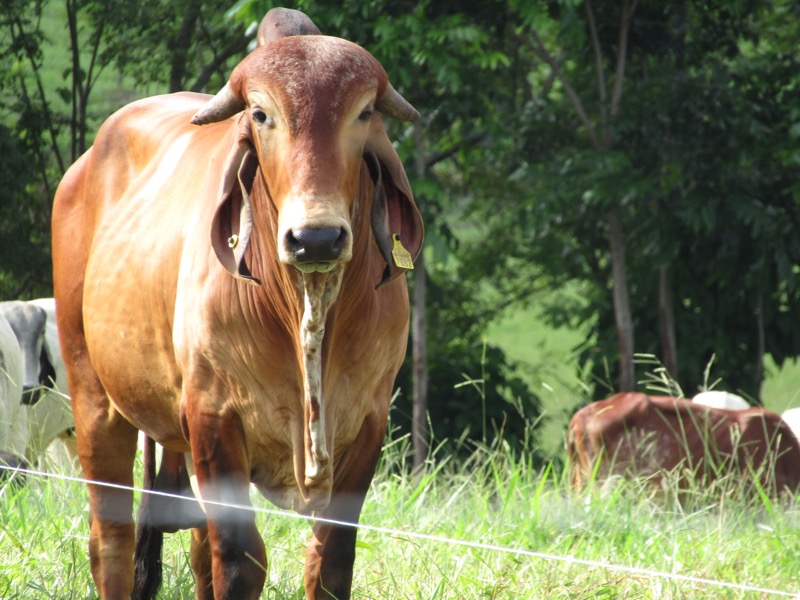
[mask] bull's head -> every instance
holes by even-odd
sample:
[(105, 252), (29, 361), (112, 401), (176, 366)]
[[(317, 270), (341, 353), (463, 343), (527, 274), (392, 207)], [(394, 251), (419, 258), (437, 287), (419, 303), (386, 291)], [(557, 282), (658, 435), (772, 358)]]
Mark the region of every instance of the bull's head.
[(279, 260), (306, 273), (327, 271), (352, 257), (353, 235), (350, 222), (354, 199), (358, 196), (365, 154), (377, 189), (372, 221), (373, 234), (388, 264), (382, 283), (403, 271), (394, 264), (390, 252), (395, 235), (416, 258), (422, 243), (422, 225), (402, 165), (385, 133), (379, 113), (406, 120), (416, 120), (420, 115), (391, 85), (379, 62), (362, 47), (338, 38), (307, 34), (319, 31), (303, 13), (283, 9), (271, 11), (260, 28), (259, 46), (236, 67), (227, 85), (192, 119), (195, 125), (220, 121), (244, 111), (238, 121), (238, 139), (228, 159), (221, 195), (221, 201), (212, 232), (212, 243), (223, 265), (236, 276), (254, 280), (243, 260), (253, 223), (248, 194), (259, 169), (277, 211), (277, 248)]

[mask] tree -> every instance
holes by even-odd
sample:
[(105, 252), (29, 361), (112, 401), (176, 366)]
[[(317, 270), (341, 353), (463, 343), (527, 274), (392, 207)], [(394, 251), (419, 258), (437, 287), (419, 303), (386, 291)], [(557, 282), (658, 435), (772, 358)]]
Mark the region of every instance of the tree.
[[(528, 246), (506, 245), (492, 256), (511, 251), (506, 260), (482, 266), (481, 276), (512, 280), (519, 296), (549, 278), (553, 285), (569, 279), (588, 282), (587, 304), (576, 314), (593, 324), (582, 357), (594, 362), (596, 378), (603, 379), (604, 357), (619, 356), (619, 318), (605, 291), (619, 280), (613, 276), (614, 255), (603, 239), (597, 222), (609, 224), (608, 206), (617, 207), (625, 242), (631, 318), (639, 351), (659, 354), (665, 346), (672, 373), (689, 393), (703, 383), (704, 366), (716, 354), (715, 371), (730, 386), (757, 398), (763, 353), (770, 350), (783, 358), (789, 334), (778, 317), (790, 312), (786, 290), (794, 288), (790, 265), (797, 265), (796, 245), (785, 234), (797, 220), (796, 185), (789, 183), (796, 155), (788, 150), (793, 113), (784, 91), (795, 85), (796, 24), (776, 15), (791, 11), (789, 2), (720, 4), (697, 2), (637, 6), (624, 43), (619, 25), (627, 21), (607, 3), (584, 3), (579, 7), (565, 3), (517, 5), (520, 25), (515, 32), (529, 52), (519, 57), (533, 74), (543, 65), (553, 74), (520, 105), (520, 118), (514, 121), (516, 143), (472, 177), (473, 185), (491, 173), (506, 172), (520, 188), (503, 190), (504, 212), (476, 208), (474, 213), (498, 239), (528, 239)], [(625, 94), (614, 119), (603, 99), (614, 99), (614, 92), (603, 94), (598, 58), (626, 46)], [(591, 132), (609, 122), (614, 145), (595, 147), (602, 136)], [(613, 390), (627, 385), (617, 376), (607, 382)]]
[[(34, 168), (19, 168), (15, 182), (24, 182), (24, 191), (3, 196), (2, 208), (7, 224), (16, 223), (16, 232), (4, 239), (8, 242), (0, 245), (0, 257), (4, 257), (0, 281), (8, 281), (2, 288), (5, 297), (50, 294), (51, 284), (49, 249), (50, 205), (58, 182), (69, 165), (90, 146), (92, 132), (119, 105), (131, 99), (130, 95), (113, 104), (93, 100), (99, 82), (110, 77), (122, 80), (124, 72), (134, 76), (140, 84), (162, 91), (184, 89), (188, 81), (197, 90), (208, 84), (220, 87), (228, 76), (231, 59), (243, 55), (254, 33), (233, 26), (225, 17), (226, 2), (166, 2), (159, 0), (136, 2), (66, 0), (63, 6), (67, 27), (63, 38), (49, 40), (46, 27), (62, 8), (52, 1), (16, 0), (8, 4), (0, 20), (0, 60), (5, 68), (0, 76), (0, 120), (12, 138), (7, 141), (27, 157)], [(70, 57), (64, 75), (55, 84), (44, 60), (48, 44), (60, 44), (60, 54)]]

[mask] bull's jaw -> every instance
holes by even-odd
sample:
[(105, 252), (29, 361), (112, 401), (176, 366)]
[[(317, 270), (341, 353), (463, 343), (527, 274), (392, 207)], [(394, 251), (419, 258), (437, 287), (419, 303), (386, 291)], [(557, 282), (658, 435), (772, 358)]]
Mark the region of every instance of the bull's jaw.
[(340, 263), (326, 273), (302, 273), (304, 309), (300, 332), (304, 386), (304, 412), (303, 461), (295, 461), (295, 465), (303, 464), (303, 472), (296, 474), (307, 509), (317, 510), (327, 505), (330, 497), (333, 475), (326, 430), (325, 404), (322, 392), (322, 348), (328, 311), (338, 296), (343, 276), (344, 266)]

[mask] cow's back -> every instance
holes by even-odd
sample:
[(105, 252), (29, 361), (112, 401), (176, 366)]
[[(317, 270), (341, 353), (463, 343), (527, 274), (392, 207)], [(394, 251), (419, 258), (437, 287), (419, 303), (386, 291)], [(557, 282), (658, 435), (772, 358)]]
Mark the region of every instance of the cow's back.
[(800, 489), (800, 445), (790, 426), (777, 414), (761, 408), (753, 408), (740, 412), (738, 417), (741, 434), (740, 446), (745, 454), (742, 458), (758, 477), (763, 485), (768, 487), (769, 492), (781, 492), (785, 490), (795, 493)]
[(770, 491), (796, 490), (800, 481), (800, 446), (787, 425), (775, 414), (760, 408), (732, 410), (710, 408), (679, 398), (653, 396), (637, 393), (623, 393), (591, 404), (578, 411), (570, 422), (568, 436), (573, 481), (580, 489), (593, 472), (601, 479), (614, 475), (649, 477), (658, 482), (664, 473), (672, 472), (681, 476), (683, 482), (688, 476), (707, 483), (726, 472), (738, 472), (749, 477), (756, 475), (762, 486)]

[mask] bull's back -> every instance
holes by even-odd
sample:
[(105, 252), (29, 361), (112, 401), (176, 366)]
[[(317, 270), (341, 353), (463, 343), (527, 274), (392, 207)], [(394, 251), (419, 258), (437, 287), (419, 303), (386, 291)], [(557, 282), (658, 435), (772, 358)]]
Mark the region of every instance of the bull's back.
[[(224, 159), (225, 123), (200, 128), (188, 122), (208, 97), (197, 94), (179, 94), (146, 99), (125, 107), (110, 117), (99, 130), (94, 146), (69, 169), (57, 191), (53, 211), (54, 284), (62, 349), (67, 364), (88, 364), (79, 358), (88, 350), (92, 367), (119, 410), (135, 423), (154, 417), (163, 424), (155, 427), (154, 434), (179, 437), (177, 418), (180, 379), (172, 346), (172, 327), (177, 277), (185, 235), (204, 225), (200, 216), (211, 211), (218, 186), (212, 165), (220, 153)], [(85, 375), (78, 366), (69, 376), (69, 388)], [(127, 403), (130, 396), (142, 399), (135, 404)]]

